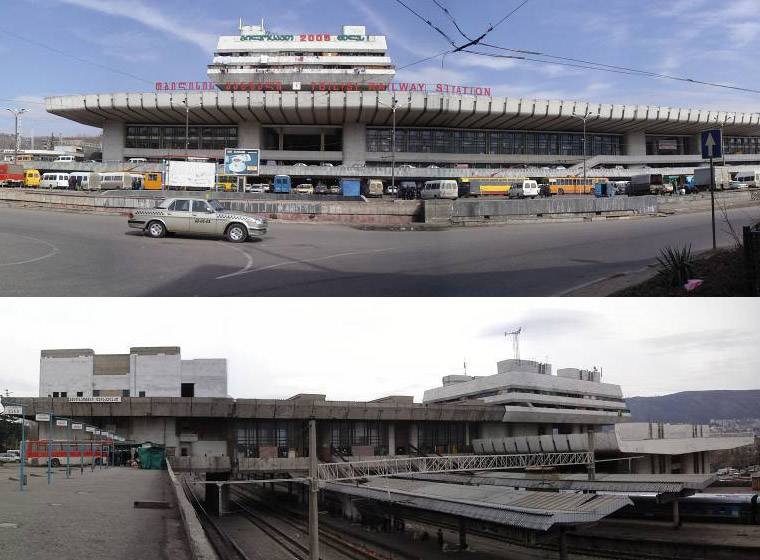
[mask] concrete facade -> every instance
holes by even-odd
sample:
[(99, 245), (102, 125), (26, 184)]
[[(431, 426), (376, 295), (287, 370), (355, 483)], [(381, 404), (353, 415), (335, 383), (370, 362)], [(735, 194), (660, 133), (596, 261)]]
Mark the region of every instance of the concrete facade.
[(96, 354), (92, 349), (68, 350), (42, 350), (40, 364), (40, 397), (92, 397), (105, 396), (181, 397), (183, 384), (196, 397), (225, 397), (227, 393), (227, 371), (225, 359), (208, 359), (182, 360), (179, 347), (159, 347), (139, 348), (131, 348), (129, 354)]

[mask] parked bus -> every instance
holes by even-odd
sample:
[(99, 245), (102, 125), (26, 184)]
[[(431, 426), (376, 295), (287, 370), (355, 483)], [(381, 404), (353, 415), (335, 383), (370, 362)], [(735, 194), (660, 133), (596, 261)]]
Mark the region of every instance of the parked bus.
[[(481, 196), (507, 196), (512, 185), (517, 179), (513, 178), (473, 177), (463, 177), (459, 187), (459, 197), (470, 196), (476, 197)], [(518, 178), (521, 182), (524, 179)]]
[(80, 440), (76, 441), (56, 440), (27, 440), (25, 452), (26, 464), (33, 466), (48, 466), (48, 448), (50, 444), (50, 463), (52, 467), (66, 466), (67, 461), (73, 466), (82, 463), (89, 465), (94, 461), (96, 465), (101, 463), (107, 454), (103, 447), (114, 445), (111, 440)]
[(27, 154), (20, 154), (16, 157), (16, 161), (17, 163), (26, 162), (30, 162), (34, 160), (34, 156)]
[(155, 172), (148, 172), (143, 174), (144, 179), (143, 183), (144, 189), (149, 190), (161, 190), (163, 186), (163, 178), (161, 173)]
[(40, 183), (40, 188), (51, 189), (68, 189), (69, 173), (54, 173), (43, 173)]
[(73, 172), (69, 175), (75, 178), (77, 182), (76, 190), (96, 190), (100, 188), (99, 182), (100, 178), (99, 173), (87, 172)]
[(39, 187), (41, 180), (41, 175), (38, 169), (30, 169), (24, 170), (24, 187), (29, 188)]
[(454, 199), (458, 198), (458, 185), (456, 180), (435, 180), (435, 181), (426, 181), (421, 192), (421, 199)]
[(557, 178), (548, 178), (549, 193), (552, 195), (577, 194), (588, 194), (592, 192), (595, 184), (601, 182), (606, 182), (609, 180), (605, 177), (589, 177), (585, 178), (579, 177), (561, 177)]
[(747, 184), (751, 188), (755, 188), (760, 187), (760, 171), (753, 170), (751, 171), (739, 171), (735, 177), (735, 181)]
[(100, 190), (116, 190), (141, 189), (143, 186), (143, 175), (124, 172), (105, 172), (100, 174)]

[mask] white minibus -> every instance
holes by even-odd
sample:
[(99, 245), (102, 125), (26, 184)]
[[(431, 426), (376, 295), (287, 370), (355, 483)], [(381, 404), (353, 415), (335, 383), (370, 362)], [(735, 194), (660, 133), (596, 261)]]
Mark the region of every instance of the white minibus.
[(433, 181), (426, 181), (421, 191), (421, 199), (458, 199), (458, 185), (456, 180), (437, 180)]
[(51, 189), (68, 189), (69, 173), (44, 173), (40, 182), (40, 188)]

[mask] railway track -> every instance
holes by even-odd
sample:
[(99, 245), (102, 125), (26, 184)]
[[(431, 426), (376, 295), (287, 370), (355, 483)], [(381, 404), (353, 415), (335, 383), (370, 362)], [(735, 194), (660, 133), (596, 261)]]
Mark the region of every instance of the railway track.
[[(237, 496), (233, 501), (250, 521), (261, 528), (259, 523), (273, 527), (271, 522), (261, 514), (260, 510), (265, 509), (270, 517), (278, 520), (297, 530), (301, 534), (308, 535), (308, 526), (302, 522), (303, 516), (277, 510), (251, 494), (238, 488), (234, 488), (233, 493)], [(324, 523), (320, 523), (319, 535), (321, 544), (334, 556), (336, 552), (340, 557), (352, 560), (386, 560), (390, 557), (387, 553), (383, 554), (358, 543), (349, 541), (345, 534), (325, 526)], [(418, 560), (417, 557), (396, 549), (388, 549), (392, 554), (392, 558), (402, 560)], [(297, 543), (297, 548), (305, 553), (304, 560), (308, 560), (308, 548), (302, 545), (294, 538), (286, 534), (285, 538), (289, 541)], [(274, 528), (278, 533), (283, 534), (281, 530)]]
[(181, 478), (181, 484), (186, 496), (195, 510), (202, 524), (211, 543), (221, 560), (251, 560), (245, 552), (235, 540), (221, 528), (221, 527), (205, 509), (185, 479)]

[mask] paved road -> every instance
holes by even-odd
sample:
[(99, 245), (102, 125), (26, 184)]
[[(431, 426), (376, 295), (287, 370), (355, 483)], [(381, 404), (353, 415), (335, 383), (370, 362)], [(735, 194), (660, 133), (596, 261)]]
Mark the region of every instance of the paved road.
[[(638, 269), (653, 261), (660, 247), (690, 242), (696, 251), (711, 246), (709, 213), (653, 218), (575, 223), (538, 223), (431, 231), (363, 231), (345, 226), (314, 224), (273, 223), (265, 240), (234, 245), (223, 241), (195, 238), (149, 239), (128, 228), (123, 217), (1, 207), (0, 212), (0, 296), (476, 296), (552, 296), (611, 274)], [(760, 220), (760, 207), (731, 210), (730, 217), (737, 227)], [(719, 221), (719, 241), (723, 246), (732, 244), (723, 224)]]

